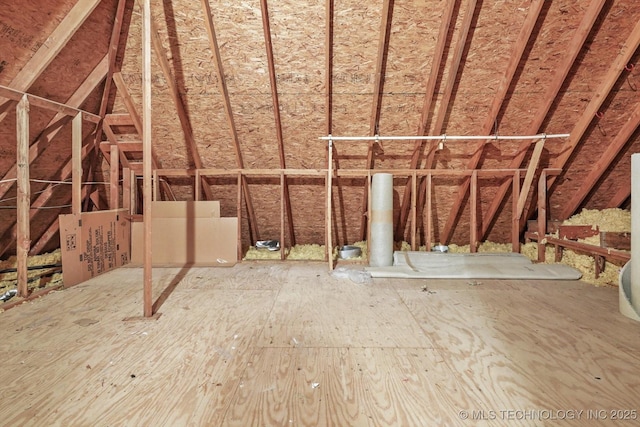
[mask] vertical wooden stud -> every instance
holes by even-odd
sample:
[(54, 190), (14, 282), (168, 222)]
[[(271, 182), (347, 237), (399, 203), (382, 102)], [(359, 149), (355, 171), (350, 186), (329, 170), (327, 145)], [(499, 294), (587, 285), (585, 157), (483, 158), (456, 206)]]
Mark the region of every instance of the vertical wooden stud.
[(142, 17), (143, 22), (142, 41), (143, 82), (142, 93), (143, 130), (142, 134), (143, 142), (143, 188), (144, 204), (143, 208), (144, 224), (144, 253), (143, 257), (144, 263), (143, 313), (144, 317), (153, 317), (152, 292), (152, 192), (151, 174), (152, 170), (151, 105), (151, 9), (150, 0), (143, 0)]
[(81, 152), (82, 146), (82, 114), (80, 112), (74, 116), (72, 123), (72, 214), (80, 214), (82, 209), (81, 183), (83, 174), (82, 165), (82, 156)]
[(416, 251), (416, 233), (417, 209), (416, 202), (417, 204), (417, 199), (416, 195), (417, 191), (417, 178), (415, 170), (412, 175), (411, 190), (411, 211), (412, 215), (411, 220), (411, 247), (412, 251)]
[(538, 187), (538, 228), (538, 238), (537, 242), (538, 254), (538, 262), (545, 262), (545, 245), (543, 241), (546, 235), (546, 221), (547, 223), (546, 212), (547, 184), (546, 171), (543, 170), (540, 175)]
[(428, 173), (426, 181), (426, 203), (425, 214), (427, 219), (427, 223), (425, 231), (425, 243), (427, 252), (431, 251), (431, 237), (433, 225), (432, 214), (432, 174)]
[(17, 235), (16, 243), (17, 267), (17, 286), (18, 296), (23, 297), (28, 297), (27, 268), (27, 259), (30, 248), (30, 197), (29, 154), (29, 102), (25, 94), (17, 105), (16, 114), (17, 142)]
[(512, 238), (512, 252), (516, 253), (520, 253), (519, 230), (519, 222), (520, 218), (518, 210), (518, 202), (520, 194), (520, 170), (516, 170), (513, 177), (512, 182), (512, 222), (511, 226)]
[(117, 144), (112, 144), (110, 147), (110, 185), (109, 208), (113, 210), (119, 208), (119, 188), (120, 190), (119, 181), (120, 168), (119, 161), (119, 148)]
[(470, 198), (470, 253), (477, 253), (478, 243), (478, 230), (477, 205), (478, 199), (477, 195), (478, 189), (478, 181), (477, 170), (474, 170), (471, 175)]

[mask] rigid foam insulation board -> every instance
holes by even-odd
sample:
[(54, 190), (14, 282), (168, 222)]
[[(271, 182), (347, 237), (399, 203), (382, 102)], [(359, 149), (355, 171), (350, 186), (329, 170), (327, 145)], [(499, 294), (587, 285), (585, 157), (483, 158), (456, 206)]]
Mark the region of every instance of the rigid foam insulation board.
[(152, 203), (152, 218), (184, 218), (188, 217), (205, 218), (220, 218), (220, 201), (157, 201)]
[(130, 259), (130, 222), (125, 218), (127, 211), (124, 209), (63, 215), (59, 216), (61, 251), (63, 270), (63, 280), (65, 287), (80, 283), (105, 272), (129, 263)]
[[(237, 218), (186, 218), (152, 218), (152, 266), (182, 266), (186, 265), (203, 266), (233, 266), (237, 261)], [(132, 263), (141, 265), (143, 261), (143, 244), (144, 222), (132, 223)]]

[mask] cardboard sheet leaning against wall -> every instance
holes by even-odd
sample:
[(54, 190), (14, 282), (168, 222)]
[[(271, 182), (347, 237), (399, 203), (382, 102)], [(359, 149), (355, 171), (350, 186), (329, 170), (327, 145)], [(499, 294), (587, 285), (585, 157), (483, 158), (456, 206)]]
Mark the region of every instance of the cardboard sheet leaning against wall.
[(124, 209), (63, 215), (59, 215), (61, 250), (63, 269), (63, 280), (65, 287), (80, 283), (105, 272), (122, 266), (130, 262), (131, 230), (129, 220), (125, 218), (127, 211)]

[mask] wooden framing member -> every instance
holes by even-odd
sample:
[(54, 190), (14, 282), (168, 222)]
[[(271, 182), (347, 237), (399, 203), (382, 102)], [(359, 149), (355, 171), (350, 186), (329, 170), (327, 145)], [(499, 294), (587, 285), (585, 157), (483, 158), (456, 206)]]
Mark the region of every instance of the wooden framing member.
[[(448, 107), (454, 88), (458, 71), (467, 40), (469, 31), (472, 23), (477, 3), (477, 0), (468, 0), (467, 7), (460, 29), (460, 31), (452, 57), (449, 73), (445, 85), (442, 97), (438, 105), (436, 117), (431, 134), (436, 135), (441, 134)], [(434, 167), (436, 142), (432, 141), (429, 145), (427, 157), (425, 165), (425, 169), (431, 169)], [(420, 183), (418, 206), (424, 206), (423, 195), (426, 195), (424, 178)]]
[[(394, 0), (384, 0), (382, 8), (382, 16), (380, 28), (380, 34), (377, 57), (375, 77), (373, 92), (374, 97), (372, 107), (372, 112), (369, 132), (371, 136), (379, 134), (379, 121), (380, 117), (385, 74), (393, 11), (394, 7)], [(374, 145), (378, 142), (374, 141), (370, 141), (368, 145), (366, 165), (367, 169), (373, 169), (375, 164), (374, 153)], [(368, 217), (362, 216), (361, 218), (360, 233), (363, 239), (367, 229), (366, 225), (368, 221)], [(364, 212), (368, 204), (369, 192), (369, 188), (365, 185), (362, 210)]]
[[(561, 63), (556, 69), (556, 71), (547, 89), (543, 98), (543, 102), (539, 107), (532, 121), (527, 130), (528, 133), (537, 134), (561, 88), (569, 72), (584, 44), (606, 0), (593, 0), (590, 4), (568, 47)], [(507, 180), (499, 188), (496, 194), (488, 208), (483, 226), (481, 238), (485, 238), (509, 189), (509, 184)], [(520, 145), (509, 165), (509, 168), (519, 168), (524, 160), (528, 150), (531, 145), (532, 141), (523, 141)]]
[(333, 23), (334, 9), (334, 0), (326, 0), (326, 17), (325, 48), (325, 104), (326, 124), (325, 131), (326, 135), (332, 135), (332, 122), (333, 80), (332, 76), (333, 72), (333, 37), (334, 27)]
[(82, 210), (82, 182), (83, 173), (81, 152), (82, 148), (82, 119), (80, 114), (78, 114), (73, 118), (72, 127), (72, 214), (80, 214)]
[[(30, 220), (37, 214), (39, 208), (44, 207), (51, 197), (55, 188), (56, 188), (54, 184), (50, 184), (42, 191), (41, 191), (36, 200), (31, 203), (31, 209), (28, 215)], [(69, 159), (62, 167), (59, 173), (60, 180), (63, 181), (68, 179), (72, 172), (73, 165), (72, 164), (72, 159)], [(83, 140), (82, 155), (83, 160), (93, 148), (93, 144), (87, 144), (87, 141), (93, 136), (90, 134)], [(15, 224), (5, 232), (3, 237), (0, 241), (4, 240), (3, 238), (8, 235), (12, 238), (9, 240), (15, 240), (17, 235), (17, 225)], [(0, 256), (4, 255), (10, 245), (10, 243), (0, 247)]]
[(417, 199), (416, 195), (417, 191), (417, 176), (415, 172), (411, 176), (411, 230), (411, 247), (412, 251), (416, 251), (417, 248), (416, 243), (416, 233), (417, 229), (416, 225), (417, 219)]
[[(101, 0), (78, 0), (74, 7), (68, 12), (64, 18), (35, 53), (27, 63), (9, 84), (9, 87), (19, 91), (27, 91), (58, 54), (98, 5)], [(0, 111), (0, 122), (2, 122), (7, 115), (7, 111)], [(0, 94), (0, 104), (4, 103), (3, 94)]]
[(478, 211), (478, 175), (476, 170), (474, 170), (471, 176), (470, 183), (470, 253), (476, 253), (478, 248), (478, 219), (477, 215)]
[(143, 166), (143, 195), (144, 199), (143, 210), (144, 221), (143, 242), (143, 261), (144, 265), (143, 282), (143, 317), (148, 318), (153, 317), (152, 284), (152, 191), (151, 187), (152, 159), (151, 155), (152, 149), (152, 137), (151, 132), (152, 128), (151, 105), (151, 57), (152, 21), (150, 0), (141, 0), (143, 4), (142, 11), (142, 68), (143, 72), (142, 79), (142, 114)]
[[(270, 26), (267, 0), (261, 0), (262, 18), (266, 49), (273, 106), (279, 157), (280, 165), (282, 169), (286, 169), (286, 163), (284, 151), (284, 145), (280, 112), (280, 105), (278, 95), (277, 83)], [(285, 178), (283, 185), (285, 209), (289, 228), (289, 233), (290, 245), (294, 246), (296, 243), (293, 222), (293, 216), (290, 197), (288, 184)], [(284, 247), (281, 245), (281, 252), (284, 253)], [(284, 239), (283, 237), (280, 244), (284, 245)]]
[[(286, 187), (286, 181), (285, 177), (284, 172), (281, 171), (280, 176), (280, 238), (280, 248), (281, 260), (285, 260), (285, 214), (287, 198), (286, 197), (288, 194), (285, 189)], [(293, 244), (290, 245), (293, 246)]]
[(519, 192), (517, 200), (516, 213), (518, 220), (520, 220), (530, 189), (534, 179), (535, 173), (538, 168), (539, 163), (544, 146), (545, 140), (544, 138), (536, 142), (529, 166), (526, 172), (523, 185)]
[[(226, 117), (236, 155), (236, 159), (237, 165), (240, 169), (244, 169), (244, 163), (234, 119), (225, 77), (224, 71), (213, 20), (209, 0), (202, 0), (205, 18), (205, 26), (208, 34), (216, 71), (218, 75), (218, 84), (220, 92), (223, 98)], [(250, 192), (248, 183), (243, 175), (243, 188), (249, 223), (250, 237), (256, 240), (260, 240), (259, 231), (257, 227), (257, 221)]]
[(519, 214), (518, 207), (518, 203), (520, 196), (520, 171), (516, 171), (513, 176), (512, 181), (512, 225), (511, 223), (512, 231), (512, 252), (516, 253), (520, 253), (519, 230), (520, 219)]
[[(488, 113), (481, 129), (481, 134), (489, 135), (493, 127), (519, 64), (522, 57), (544, 4), (544, 0), (533, 0), (531, 4), (524, 24), (513, 47), (507, 67), (500, 81)], [(469, 187), (469, 180), (464, 180), (461, 184), (451, 210), (444, 227), (443, 236), (443, 240), (447, 243), (451, 238), (457, 220)], [(483, 141), (477, 144), (470, 160), (467, 165), (467, 169), (475, 169), (478, 165), (484, 151), (485, 142)]]
[(237, 174), (237, 219), (238, 217), (237, 226), (237, 242), (238, 260), (241, 260), (243, 255), (242, 244), (242, 213), (243, 183), (242, 175), (239, 171)]
[(132, 192), (132, 177), (131, 170), (125, 167), (122, 169), (123, 179), (123, 185), (122, 208), (127, 209), (130, 214), (134, 214), (131, 209), (132, 207), (132, 202), (131, 198)]
[(94, 114), (71, 106), (20, 91), (4, 86), (0, 85), (0, 95), (19, 102), (24, 96), (26, 96), (31, 106), (38, 107), (57, 112), (64, 115), (73, 117), (77, 114), (81, 112), (83, 120), (95, 123), (99, 123), (101, 120), (100, 116)]
[[(427, 124), (431, 109), (432, 102), (446, 44), (449, 29), (455, 7), (456, 0), (447, 0), (447, 4), (446, 8), (443, 12), (438, 38), (433, 57), (429, 76), (426, 85), (426, 90), (417, 135), (425, 135), (427, 131)], [(396, 230), (396, 236), (400, 236), (404, 231), (409, 210), (408, 205), (408, 193), (417, 189), (412, 190), (409, 183), (407, 183), (401, 206), (399, 219)], [(422, 140), (416, 140), (414, 143), (414, 149), (411, 160), (410, 168), (415, 169), (419, 167), (422, 153), (426, 142)], [(429, 144), (432, 150), (434, 145)]]
[(110, 165), (109, 208), (111, 210), (119, 208), (119, 179), (120, 171), (119, 152), (118, 145), (112, 145), (110, 152)]
[(630, 180), (624, 183), (614, 195), (608, 203), (606, 207), (613, 208), (618, 208), (622, 206), (625, 202), (631, 195), (631, 184)]
[(25, 94), (18, 103), (16, 110), (17, 154), (16, 160), (17, 168), (17, 230), (16, 247), (17, 269), (17, 284), (18, 296), (24, 298), (28, 296), (27, 259), (31, 244), (30, 237), (30, 222), (29, 218), (30, 206), (29, 157), (28, 151), (29, 145), (29, 100)]
[[(325, 245), (327, 252), (329, 266), (329, 270), (333, 270), (334, 263), (333, 254), (332, 224), (333, 224), (331, 211), (332, 207), (332, 193), (333, 163), (333, 140), (328, 140), (328, 166), (326, 174), (326, 220), (325, 224), (326, 230), (326, 240)], [(367, 172), (369, 177), (370, 172)]]
[(578, 208), (600, 179), (611, 164), (627, 143), (640, 124), (640, 102), (627, 121), (622, 127), (614, 139), (607, 147), (604, 153), (597, 160), (588, 176), (583, 180), (580, 188), (575, 192), (573, 197), (565, 206), (560, 218), (568, 218), (575, 213)]
[(540, 175), (538, 185), (538, 194), (537, 203), (538, 209), (537, 232), (540, 239), (537, 246), (538, 252), (538, 262), (545, 262), (545, 246), (541, 236), (546, 236), (547, 213), (547, 176), (546, 171), (543, 170)]
[[(77, 108), (84, 103), (86, 99), (90, 94), (105, 77), (107, 72), (107, 61), (105, 56), (78, 88), (68, 99), (66, 104), (72, 108)], [(49, 122), (45, 128), (29, 147), (29, 162), (32, 163), (49, 145), (53, 139), (63, 127), (66, 122), (64, 120), (68, 117), (67, 114), (58, 112)], [(12, 179), (16, 177), (16, 165), (13, 165), (0, 180), (1, 181)], [(13, 184), (9, 183), (0, 183), (0, 199), (4, 196)], [(78, 115), (77, 111), (74, 115), (74, 117)]]
[[(571, 157), (596, 114), (599, 110), (622, 73), (624, 69), (640, 44), (640, 21), (638, 21), (605, 75), (601, 83), (595, 91), (593, 96), (571, 132), (570, 136), (560, 149), (559, 153), (552, 165), (552, 168), (563, 169)], [(558, 176), (551, 176), (547, 187), (551, 189)], [(533, 213), (536, 206), (532, 203), (529, 207), (527, 218)], [(521, 230), (526, 225), (521, 222)]]
[[(427, 217), (427, 222), (426, 227), (424, 232), (425, 238), (426, 251), (429, 252), (431, 251), (431, 236), (433, 229), (433, 222), (431, 213), (432, 211), (432, 187), (433, 181), (431, 172), (426, 175), (425, 193), (426, 203), (425, 210), (427, 212), (422, 214)], [(423, 224), (424, 222), (424, 216), (423, 218)]]
[[(118, 50), (120, 45), (120, 37), (125, 18), (125, 13), (127, 2), (133, 2), (133, 0), (119, 0), (115, 16), (107, 55), (108, 59), (108, 63), (107, 78), (103, 90), (99, 112), (100, 117), (105, 118), (107, 111), (111, 108), (109, 103), (113, 100), (110, 97), (114, 71), (121, 65), (116, 63)], [(97, 126), (95, 132), (93, 158), (89, 165), (89, 177), (92, 182), (95, 178), (95, 170), (99, 168), (99, 160), (97, 147), (102, 141), (103, 126)], [(84, 201), (88, 208), (88, 199)], [(123, 44), (126, 45), (126, 37)], [(90, 190), (88, 194), (94, 193)], [(94, 185), (90, 185), (91, 190)]]

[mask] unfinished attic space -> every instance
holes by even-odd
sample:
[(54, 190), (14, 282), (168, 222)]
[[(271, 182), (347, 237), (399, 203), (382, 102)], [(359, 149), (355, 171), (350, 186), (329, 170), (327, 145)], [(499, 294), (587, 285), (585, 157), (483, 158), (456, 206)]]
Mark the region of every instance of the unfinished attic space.
[(133, 426), (375, 426), (636, 425), (640, 415), (640, 2), (632, 0), (36, 0), (4, 2), (0, 10), (0, 330), (1, 426)]

